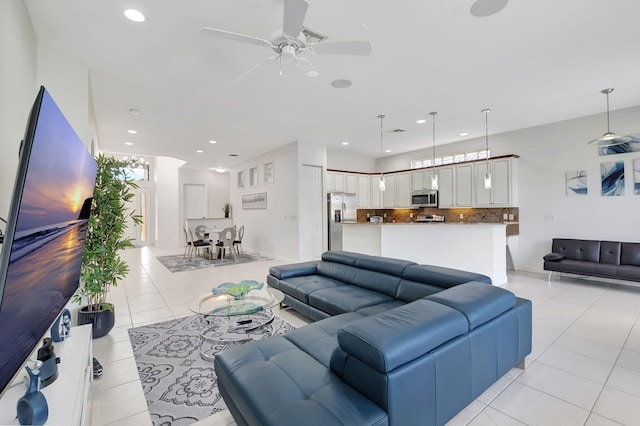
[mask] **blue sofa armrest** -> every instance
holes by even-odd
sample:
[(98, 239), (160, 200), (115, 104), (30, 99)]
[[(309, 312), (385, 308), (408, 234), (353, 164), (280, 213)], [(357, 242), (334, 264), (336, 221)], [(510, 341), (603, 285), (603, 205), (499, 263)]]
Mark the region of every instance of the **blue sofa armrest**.
[(269, 267), (269, 274), (279, 279), (286, 279), (292, 277), (301, 276), (312, 275), (316, 273), (316, 268), (319, 262), (320, 261), (308, 261), (310, 262), (305, 262), (275, 266)]

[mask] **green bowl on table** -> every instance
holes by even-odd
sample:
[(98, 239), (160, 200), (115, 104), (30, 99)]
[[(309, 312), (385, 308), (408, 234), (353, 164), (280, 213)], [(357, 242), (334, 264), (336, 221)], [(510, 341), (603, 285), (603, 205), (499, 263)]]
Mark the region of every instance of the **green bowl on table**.
[(254, 280), (244, 280), (238, 283), (229, 283), (231, 282), (224, 283), (216, 287), (212, 288), (212, 292), (214, 295), (223, 294), (227, 294), (233, 296), (236, 300), (240, 300), (244, 298), (250, 291), (254, 290), (258, 290), (263, 287), (263, 283), (260, 283)]

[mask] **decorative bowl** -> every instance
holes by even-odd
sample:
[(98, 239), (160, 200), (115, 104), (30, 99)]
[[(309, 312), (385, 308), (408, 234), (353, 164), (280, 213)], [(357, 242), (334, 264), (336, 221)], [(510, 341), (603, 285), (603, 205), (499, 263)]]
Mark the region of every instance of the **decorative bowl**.
[(243, 299), (250, 291), (254, 290), (258, 290), (263, 287), (263, 283), (260, 283), (254, 280), (244, 280), (237, 283), (233, 283), (229, 282), (221, 284), (219, 286), (212, 288), (212, 292), (214, 295), (223, 294), (228, 294), (232, 296), (237, 300)]

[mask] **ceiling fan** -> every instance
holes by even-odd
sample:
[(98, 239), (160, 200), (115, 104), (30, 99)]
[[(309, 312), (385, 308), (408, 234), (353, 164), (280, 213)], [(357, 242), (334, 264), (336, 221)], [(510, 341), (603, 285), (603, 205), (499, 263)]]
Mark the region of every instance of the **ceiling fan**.
[(216, 28), (202, 27), (199, 34), (206, 36), (231, 40), (249, 44), (268, 46), (277, 54), (269, 57), (257, 64), (238, 78), (241, 79), (263, 63), (269, 61), (280, 61), (280, 74), (282, 77), (282, 57), (291, 58), (297, 66), (303, 62), (311, 64), (308, 59), (300, 55), (305, 53), (322, 54), (357, 55), (365, 56), (370, 54), (372, 50), (370, 42), (366, 41), (353, 41), (313, 42), (309, 40), (303, 31), (304, 21), (309, 4), (307, 0), (284, 0), (284, 13), (283, 26), (272, 33), (269, 40)]

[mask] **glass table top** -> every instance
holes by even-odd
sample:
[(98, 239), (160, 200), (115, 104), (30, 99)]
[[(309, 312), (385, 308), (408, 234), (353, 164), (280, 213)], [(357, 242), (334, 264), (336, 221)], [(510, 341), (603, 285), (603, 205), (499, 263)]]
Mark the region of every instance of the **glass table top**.
[(246, 315), (262, 311), (267, 310), (281, 303), (284, 298), (284, 294), (278, 290), (264, 285), (262, 289), (250, 291), (243, 299), (236, 299), (232, 296), (228, 294), (217, 294), (215, 295), (210, 292), (199, 296), (189, 303), (189, 308), (192, 312), (203, 315), (222, 316), (227, 316)]

